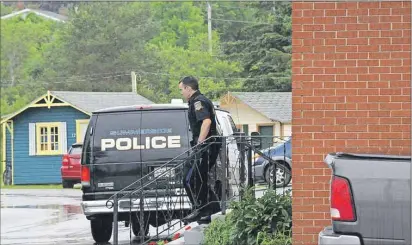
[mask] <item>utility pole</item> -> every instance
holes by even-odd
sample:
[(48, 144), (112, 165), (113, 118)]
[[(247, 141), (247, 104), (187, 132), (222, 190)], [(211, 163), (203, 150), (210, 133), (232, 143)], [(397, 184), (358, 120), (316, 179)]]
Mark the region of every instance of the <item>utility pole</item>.
[(207, 2), (207, 6), (208, 20), (208, 31), (209, 47), (209, 51), (212, 55), (212, 25), (211, 21), (212, 15), (212, 8), (210, 2)]
[(131, 73), (132, 87), (132, 91), (133, 93), (137, 93), (137, 90), (136, 85), (137, 87), (136, 78), (136, 74), (133, 70)]

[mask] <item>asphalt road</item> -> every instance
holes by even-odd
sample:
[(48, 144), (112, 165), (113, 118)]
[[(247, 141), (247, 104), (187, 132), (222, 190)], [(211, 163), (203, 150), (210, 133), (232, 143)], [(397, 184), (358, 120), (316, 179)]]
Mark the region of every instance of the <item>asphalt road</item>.
[[(4, 190), (1, 190), (1, 240), (0, 244), (25, 244), (42, 245), (61, 244), (84, 245), (92, 245), (96, 244), (91, 235), (89, 222), (82, 213), (80, 205), (81, 199), (81, 191), (76, 189), (48, 190), (32, 190), (14, 189)], [(140, 244), (140, 241), (131, 232), (129, 228), (125, 227), (123, 221), (119, 225), (119, 244), (130, 244), (130, 233), (132, 240), (132, 244)], [(150, 235), (156, 234), (156, 229), (151, 226)], [(260, 196), (263, 191), (259, 191), (256, 196)], [(173, 231), (166, 231), (165, 235), (169, 234)], [(182, 227), (175, 227), (176, 230)], [(159, 232), (163, 229), (159, 227)], [(196, 225), (191, 224), (192, 227)]]

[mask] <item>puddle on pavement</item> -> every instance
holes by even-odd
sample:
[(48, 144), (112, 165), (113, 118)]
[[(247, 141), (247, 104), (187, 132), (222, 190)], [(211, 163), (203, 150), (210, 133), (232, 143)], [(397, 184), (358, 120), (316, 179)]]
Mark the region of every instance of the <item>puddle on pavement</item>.
[(6, 208), (13, 209), (44, 209), (56, 211), (51, 216), (49, 220), (45, 221), (37, 225), (46, 224), (57, 224), (57, 223), (73, 219), (73, 217), (79, 214), (83, 214), (81, 207), (78, 205), (63, 205), (53, 204), (51, 205), (1, 205), (2, 210), (3, 209), (8, 209)]

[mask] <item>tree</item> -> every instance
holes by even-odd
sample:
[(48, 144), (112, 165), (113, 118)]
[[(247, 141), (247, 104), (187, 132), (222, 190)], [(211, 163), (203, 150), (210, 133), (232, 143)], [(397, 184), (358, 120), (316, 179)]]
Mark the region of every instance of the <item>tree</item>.
[(99, 91), (131, 91), (130, 72), (136, 69), (141, 68), (150, 70), (156, 68), (158, 63), (145, 48), (145, 44), (157, 34), (159, 28), (156, 19), (152, 17), (148, 3), (124, 3), (95, 2), (81, 4), (76, 8), (72, 9), (70, 13), (70, 20), (65, 27), (60, 30), (58, 38), (47, 54), (49, 62), (49, 68), (44, 79), (52, 83), (55, 77), (63, 77), (64, 84), (54, 85), (68, 90)]
[[(291, 91), (291, 7), (290, 3), (276, 2), (258, 2), (254, 3), (250, 3), (250, 7), (254, 8), (256, 11), (250, 11), (254, 16), (254, 21), (245, 21), (242, 30), (237, 33), (235, 42), (230, 38), (223, 44), (224, 53), (229, 60), (234, 60), (239, 61), (242, 65), (242, 70), (238, 75), (245, 78), (243, 85), (243, 91)], [(224, 32), (227, 30), (222, 28), (219, 32)]]
[[(240, 86), (239, 82), (233, 79), (227, 79), (227, 75), (239, 70), (237, 62), (230, 62), (220, 59), (218, 55), (210, 54), (208, 50), (208, 38), (207, 25), (204, 21), (204, 11), (193, 3), (157, 3), (153, 5), (155, 14), (159, 19), (163, 20), (160, 34), (151, 41), (147, 48), (153, 51), (161, 62), (161, 71), (157, 72), (155, 82), (149, 82), (144, 86), (152, 88), (152, 90), (162, 92), (161, 101), (166, 102), (172, 98), (180, 98), (177, 86), (179, 79), (186, 75), (194, 75), (200, 79), (201, 90), (212, 99), (216, 99), (223, 93), (232, 87)], [(219, 53), (220, 42), (218, 32), (213, 32), (213, 40), (214, 52)]]
[(41, 85), (39, 84), (37, 79), (42, 75), (44, 68), (44, 52), (53, 40), (53, 35), (59, 24), (53, 21), (48, 20), (33, 14), (28, 14), (25, 18), (18, 16), (5, 20), (1, 21), (1, 49), (0, 60), (2, 71), (0, 76), (2, 88), (1, 93), (2, 100), (1, 115), (18, 109), (23, 105), (38, 96), (38, 92)]
[(12, 6), (9, 6), (5, 5), (2, 3), (0, 3), (0, 16), (3, 16), (11, 13), (16, 9)]

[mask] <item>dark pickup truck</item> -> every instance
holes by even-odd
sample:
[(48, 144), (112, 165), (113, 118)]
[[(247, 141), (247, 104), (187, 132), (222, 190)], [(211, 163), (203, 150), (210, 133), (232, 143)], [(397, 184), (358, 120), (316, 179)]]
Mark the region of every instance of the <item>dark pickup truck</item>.
[(319, 233), (318, 245), (411, 245), (411, 177), (410, 173), (411, 157), (382, 155), (334, 153), (326, 156), (325, 162), (333, 171), (330, 199), (331, 207), (332, 226), (326, 228)]

